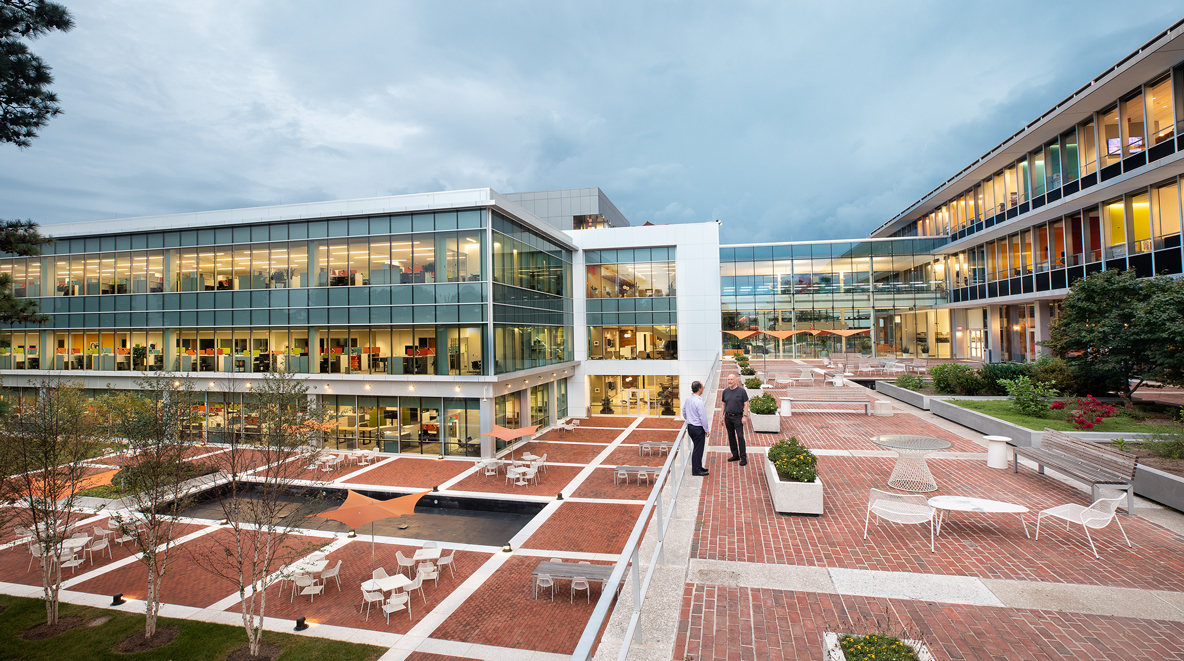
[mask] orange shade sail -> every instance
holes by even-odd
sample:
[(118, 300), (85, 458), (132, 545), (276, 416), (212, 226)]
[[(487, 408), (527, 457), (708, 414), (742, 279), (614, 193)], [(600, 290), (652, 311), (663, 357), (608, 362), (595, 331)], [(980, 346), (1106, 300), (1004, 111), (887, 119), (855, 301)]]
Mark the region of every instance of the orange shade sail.
[(870, 332), (870, 329), (849, 329), (847, 330), (832, 330), (827, 332), (844, 337), (849, 337), (861, 333), (865, 333)]
[(764, 334), (781, 339), (786, 339), (796, 334), (801, 333), (807, 331), (795, 330), (789, 331), (763, 331)]
[(508, 442), (520, 437), (533, 434), (537, 431), (539, 425), (534, 425), (515, 429), (511, 429), (494, 424), (490, 432), (485, 434)]
[(754, 331), (750, 330), (742, 331), (735, 331), (727, 330), (722, 332), (734, 335), (739, 339), (745, 339), (757, 334), (761, 331)]
[(352, 529), (384, 519), (414, 514), (414, 509), (419, 500), (431, 490), (382, 501), (348, 490), (346, 501), (336, 509), (311, 515), (317, 517), (339, 521)]

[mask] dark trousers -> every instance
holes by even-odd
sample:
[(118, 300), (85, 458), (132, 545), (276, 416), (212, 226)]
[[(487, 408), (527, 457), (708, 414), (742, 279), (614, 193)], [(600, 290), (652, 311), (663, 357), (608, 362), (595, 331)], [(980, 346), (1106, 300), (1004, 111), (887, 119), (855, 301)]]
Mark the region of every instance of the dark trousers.
[(733, 457), (746, 457), (746, 446), (744, 437), (743, 422), (743, 414), (725, 414), (724, 419), (729, 441), (730, 449)]
[(693, 473), (699, 473), (705, 470), (702, 464), (702, 460), (705, 448), (706, 436), (704, 427), (693, 425), (688, 425), (688, 434), (690, 435), (693, 445), (692, 455), (691, 460)]

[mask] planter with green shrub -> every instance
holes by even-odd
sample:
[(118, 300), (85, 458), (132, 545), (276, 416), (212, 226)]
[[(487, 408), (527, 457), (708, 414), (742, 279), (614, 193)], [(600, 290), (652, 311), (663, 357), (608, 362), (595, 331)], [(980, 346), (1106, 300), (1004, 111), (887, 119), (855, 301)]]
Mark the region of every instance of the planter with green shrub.
[(776, 400), (770, 393), (763, 393), (749, 400), (749, 411), (751, 424), (754, 432), (759, 433), (780, 433), (780, 417), (778, 413), (778, 405)]
[(764, 468), (767, 483), (773, 503), (775, 511), (784, 514), (796, 514), (819, 515), (823, 514), (823, 487), (817, 472), (817, 459), (811, 451), (799, 443), (795, 436), (787, 440), (783, 439), (769, 449)]

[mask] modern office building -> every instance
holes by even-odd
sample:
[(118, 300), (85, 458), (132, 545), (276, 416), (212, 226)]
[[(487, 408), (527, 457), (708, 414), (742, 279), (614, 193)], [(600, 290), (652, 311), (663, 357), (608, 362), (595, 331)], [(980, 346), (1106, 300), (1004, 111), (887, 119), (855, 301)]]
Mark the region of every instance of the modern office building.
[[(93, 391), (134, 388), (142, 372), (163, 369), (194, 377), (202, 394), (199, 428), (213, 441), (251, 432), (252, 387), (264, 372), (286, 371), (307, 377), (313, 394), (337, 414), (332, 442), (343, 447), (380, 445), (385, 451), (471, 456), (496, 451), (483, 433), (495, 422), (506, 425), (548, 424), (571, 413), (586, 415), (596, 399), (596, 411), (678, 413), (680, 391), (705, 373), (718, 354), (718, 228), (715, 223), (678, 227), (631, 227), (598, 189), (559, 192), (560, 203), (543, 219), (491, 189), (63, 224), (45, 228), (56, 240), (40, 258), (0, 258), (0, 268), (13, 276), (15, 295), (37, 299), (49, 322), (0, 332), (0, 370), (11, 398), (34, 396), (36, 378), (53, 373), (76, 378)], [(542, 211), (548, 193), (516, 196)], [(678, 300), (680, 282), (697, 293)], [(686, 337), (704, 346), (686, 347)]]

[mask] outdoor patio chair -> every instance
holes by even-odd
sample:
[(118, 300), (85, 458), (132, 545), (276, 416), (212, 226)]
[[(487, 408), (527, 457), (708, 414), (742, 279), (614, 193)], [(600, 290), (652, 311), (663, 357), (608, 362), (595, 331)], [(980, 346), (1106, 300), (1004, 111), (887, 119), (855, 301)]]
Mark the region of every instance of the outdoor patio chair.
[(805, 368), (801, 368), (797, 377), (790, 379), (795, 383), (807, 382), (809, 385), (813, 385), (815, 378), (815, 372), (811, 369)]
[(339, 593), (341, 589), (339, 576), (342, 564), (342, 560), (339, 559), (336, 565), (332, 568), (328, 568), (321, 572), (320, 578), (322, 582), (327, 584), (327, 578), (334, 578), (337, 583), (339, 588)]
[(364, 602), (366, 606), (366, 619), (368, 622), (369, 610), (372, 603), (384, 603), (385, 598), (381, 590), (369, 591), (362, 589)]
[(315, 600), (315, 595), (323, 593), (324, 585), (313, 577), (308, 575), (296, 576), (295, 581), (296, 587), (301, 588), (300, 593), (301, 596), (306, 595), (310, 595), (310, 602)]
[(436, 586), (438, 587), (438, 581), (439, 573), (435, 566), (429, 562), (420, 563), (417, 568), (417, 573), (423, 580), (433, 580)]
[(446, 566), (450, 569), (452, 576), (455, 577), (455, 573), (453, 567), (453, 563), (455, 556), (455, 549), (449, 555), (440, 557), (436, 562), (438, 572), (442, 572), (443, 567)]
[(424, 576), (421, 574), (415, 577), (412, 581), (403, 588), (404, 592), (408, 594), (415, 590), (419, 590), (426, 605), (426, 597), (423, 592), (422, 587)]
[(122, 546), (128, 541), (131, 541), (135, 539), (135, 535), (134, 533), (139, 531), (129, 530), (125, 532), (121, 531), (117, 536), (114, 541)]
[(105, 538), (110, 535), (114, 535), (116, 531), (109, 529), (101, 528), (95, 525), (93, 528), (95, 538)]
[(32, 540), (34, 537), (33, 533), (28, 528), (18, 525), (14, 526), (15, 544), (18, 544)]
[(639, 471), (637, 474), (637, 480), (638, 486), (644, 480), (648, 486), (649, 482), (649, 473), (646, 471)]
[(1121, 495), (1114, 498), (1103, 498), (1096, 501), (1087, 508), (1077, 504), (1066, 504), (1043, 510), (1038, 513), (1037, 522), (1036, 539), (1039, 539), (1041, 520), (1046, 517), (1054, 517), (1066, 520), (1067, 532), (1071, 523), (1078, 523), (1082, 525), (1095, 557), (1099, 557), (1089, 532), (1089, 528), (1100, 529), (1109, 525), (1111, 521), (1117, 523), (1128, 546), (1132, 547), (1119, 520), (1116, 516), (1117, 507), (1125, 497)]
[(871, 489), (865, 521), (865, 526), (863, 538), (867, 539), (867, 530), (870, 517), (874, 512), (877, 516), (877, 523), (882, 519), (904, 524), (918, 524), (929, 522), (931, 537), (931, 552), (934, 551), (934, 526), (935, 510), (927, 504), (927, 498), (923, 495), (905, 495), (887, 492), (875, 489)]
[(535, 584), (534, 597), (537, 601), (538, 588), (551, 588), (551, 600), (554, 601), (554, 581), (549, 574), (541, 574), (536, 577)]
[(86, 548), (92, 565), (93, 565), (93, 556), (95, 551), (99, 551), (100, 553), (104, 550), (107, 551), (109, 558), (113, 558), (109, 542), (105, 537), (96, 541)]
[(389, 625), (390, 614), (402, 610), (407, 610), (410, 621), (412, 618), (410, 607), (410, 596), (406, 593), (394, 593), (387, 601), (382, 604), (382, 610), (386, 613), (388, 624)]
[(427, 549), (432, 548), (438, 548), (438, 543), (433, 541), (425, 541), (421, 548)]
[[(415, 565), (414, 559), (403, 555), (401, 551), (396, 551), (396, 558), (399, 568), (399, 573), (402, 573), (404, 568), (407, 568), (407, 573), (410, 578), (411, 575), (410, 568)], [(379, 578), (376, 575), (375, 578)], [(384, 576), (385, 578), (385, 571)]]
[(71, 550), (71, 555), (65, 557), (61, 563), (61, 568), (70, 568), (73, 575), (76, 571), (76, 567), (84, 563), (84, 559), (80, 556), (73, 554), (73, 550)]
[[(385, 578), (388, 578), (388, 575), (383, 567), (378, 567), (372, 570), (372, 579), (377, 580)], [(397, 552), (397, 556), (402, 554), (401, 552)]]
[(529, 468), (525, 469), (522, 476), (528, 483), (532, 481), (537, 485), (538, 483), (538, 469), (537, 465), (532, 464)]
[(43, 549), (40, 544), (30, 543), (29, 547), (30, 553), (30, 559), (26, 572), (31, 571), (31, 567), (34, 559), (41, 560), (44, 556)]
[(590, 603), (590, 586), (588, 580), (583, 577), (574, 577), (571, 582), (571, 591), (569, 603), (574, 603), (574, 593), (578, 590), (583, 590), (587, 592), (588, 603)]
[(545, 472), (547, 472), (547, 463), (548, 453), (544, 453), (538, 462), (538, 466)]
[(623, 479), (628, 485), (629, 481), (629, 475), (628, 471), (623, 470), (614, 471), (614, 485), (619, 484), (619, 481)]

